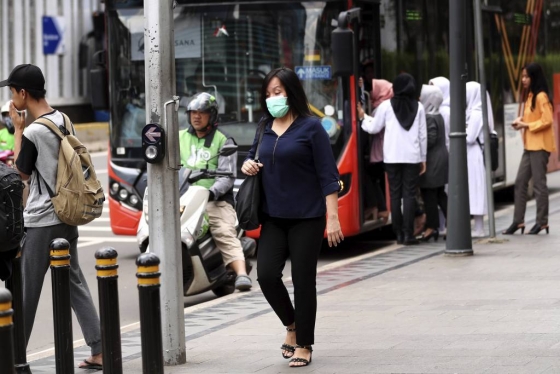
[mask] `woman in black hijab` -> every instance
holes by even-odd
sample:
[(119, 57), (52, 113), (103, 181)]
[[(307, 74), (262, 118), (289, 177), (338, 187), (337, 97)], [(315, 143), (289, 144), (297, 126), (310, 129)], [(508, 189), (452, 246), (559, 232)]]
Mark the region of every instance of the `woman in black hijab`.
[(382, 103), (378, 107), (373, 122), (362, 122), (362, 128), (369, 133), (374, 134), (378, 133), (385, 127), (383, 157), (388, 178), (390, 190), (391, 209), (393, 229), (397, 237), (397, 243), (406, 245), (419, 244), (413, 234), (414, 219), (416, 207), (416, 201), (415, 197), (420, 175), (424, 173), (426, 169), (425, 165), (427, 148), (426, 119), (424, 108), (416, 98), (416, 86), (414, 78), (410, 74), (402, 73), (393, 82), (394, 97)]

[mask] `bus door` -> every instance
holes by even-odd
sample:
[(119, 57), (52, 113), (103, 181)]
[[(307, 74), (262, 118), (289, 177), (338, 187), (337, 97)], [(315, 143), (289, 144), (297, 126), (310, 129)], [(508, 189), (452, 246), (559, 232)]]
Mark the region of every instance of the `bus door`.
[[(381, 44), (380, 1), (357, 1), (356, 5), (360, 7), (361, 13), (358, 34), (357, 56), (359, 63), (359, 76), (362, 80), (362, 87), (359, 87), (357, 100), (363, 107), (366, 114), (371, 115), (373, 110), (372, 103), (372, 80), (381, 78)], [(387, 211), (385, 174), (381, 162), (374, 163), (371, 158), (376, 152), (375, 147), (379, 147), (383, 143), (377, 141), (375, 136), (370, 135), (361, 129), (360, 123), (358, 123), (357, 130), (359, 149), (359, 172), (361, 179), (360, 205), (362, 209), (361, 221), (363, 225), (363, 232), (385, 222), (379, 216), (380, 212)]]
[[(335, 70), (341, 81), (344, 110), (348, 112), (344, 117), (346, 122), (352, 122), (344, 126), (347, 129), (351, 128), (354, 136), (354, 141), (349, 149), (354, 155), (355, 163), (352, 167), (353, 173), (351, 177), (352, 188), (355, 192), (353, 202), (356, 216), (359, 221), (360, 231), (367, 231), (385, 223), (376, 215), (379, 211), (375, 196), (373, 179), (369, 173), (370, 169), (369, 161), (370, 149), (370, 135), (361, 130), (357, 112), (358, 104), (362, 105), (367, 113), (371, 115), (371, 81), (380, 71), (380, 42), (379, 3), (368, 1), (359, 2), (360, 8), (354, 8), (346, 12), (348, 23), (342, 24), (344, 16), (339, 17), (337, 30), (347, 34), (337, 41), (333, 34), (333, 59), (335, 63)], [(342, 180), (346, 175), (346, 165), (340, 165)], [(364, 82), (364, 88), (358, 87), (360, 76)], [(381, 186), (381, 195), (385, 197), (384, 190)], [(365, 66), (373, 70), (366, 71)], [(352, 28), (352, 33), (346, 32)], [(365, 73), (370, 74), (366, 79)]]

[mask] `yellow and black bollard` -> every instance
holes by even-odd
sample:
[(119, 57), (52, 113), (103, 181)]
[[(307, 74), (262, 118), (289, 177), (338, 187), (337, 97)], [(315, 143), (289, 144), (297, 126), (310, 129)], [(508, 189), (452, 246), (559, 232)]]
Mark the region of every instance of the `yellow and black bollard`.
[(72, 323), (70, 294), (70, 256), (69, 252), (70, 246), (68, 241), (64, 239), (59, 238), (51, 241), (50, 248), (52, 287), (54, 333), (56, 374), (74, 374), (74, 369)]
[(9, 289), (13, 296), (13, 306), (14, 314), (13, 318), (14, 330), (14, 349), (15, 369), (18, 374), (31, 374), (30, 366), (27, 362), (26, 351), (26, 340), (24, 327), (23, 308), (23, 291), (21, 265), (21, 250), (12, 262), (12, 275), (6, 282), (6, 288)]
[(106, 247), (96, 251), (95, 255), (99, 294), (99, 301), (102, 341), (103, 363), (103, 372), (106, 374), (122, 374), (122, 357), (120, 327), (120, 319), (118, 289), (118, 277), (117, 252), (114, 248)]
[(164, 374), (162, 339), (160, 292), (160, 275), (159, 268), (160, 260), (154, 253), (143, 253), (136, 259), (139, 296), (141, 335), (142, 361), (144, 374)]
[(0, 364), (0, 373), (15, 374), (13, 343), (13, 319), (12, 300), (12, 296), (9, 290), (4, 288), (0, 288)]

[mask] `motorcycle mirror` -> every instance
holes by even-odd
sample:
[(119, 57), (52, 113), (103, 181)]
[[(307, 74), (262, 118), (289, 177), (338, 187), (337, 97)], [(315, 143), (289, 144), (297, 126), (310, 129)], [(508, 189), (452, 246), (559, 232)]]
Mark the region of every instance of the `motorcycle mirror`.
[(222, 156), (229, 156), (237, 152), (237, 145), (233, 144), (225, 144), (221, 149), (219, 155)]
[(206, 168), (208, 168), (209, 161), (220, 156), (224, 156), (226, 157), (231, 155), (237, 152), (237, 145), (233, 144), (225, 144), (221, 149), (219, 153), (216, 155), (208, 159), (206, 164)]

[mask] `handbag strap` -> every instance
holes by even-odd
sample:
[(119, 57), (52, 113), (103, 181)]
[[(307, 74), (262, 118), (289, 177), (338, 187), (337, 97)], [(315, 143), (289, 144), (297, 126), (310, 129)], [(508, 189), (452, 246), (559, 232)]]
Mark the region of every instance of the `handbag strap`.
[[(260, 131), (257, 146), (255, 153), (255, 157), (254, 160), (257, 161), (259, 160), (259, 150), (264, 133), (265, 129), (265, 125), (261, 126), (258, 127)], [(264, 117), (263, 119), (260, 121), (264, 121)]]

